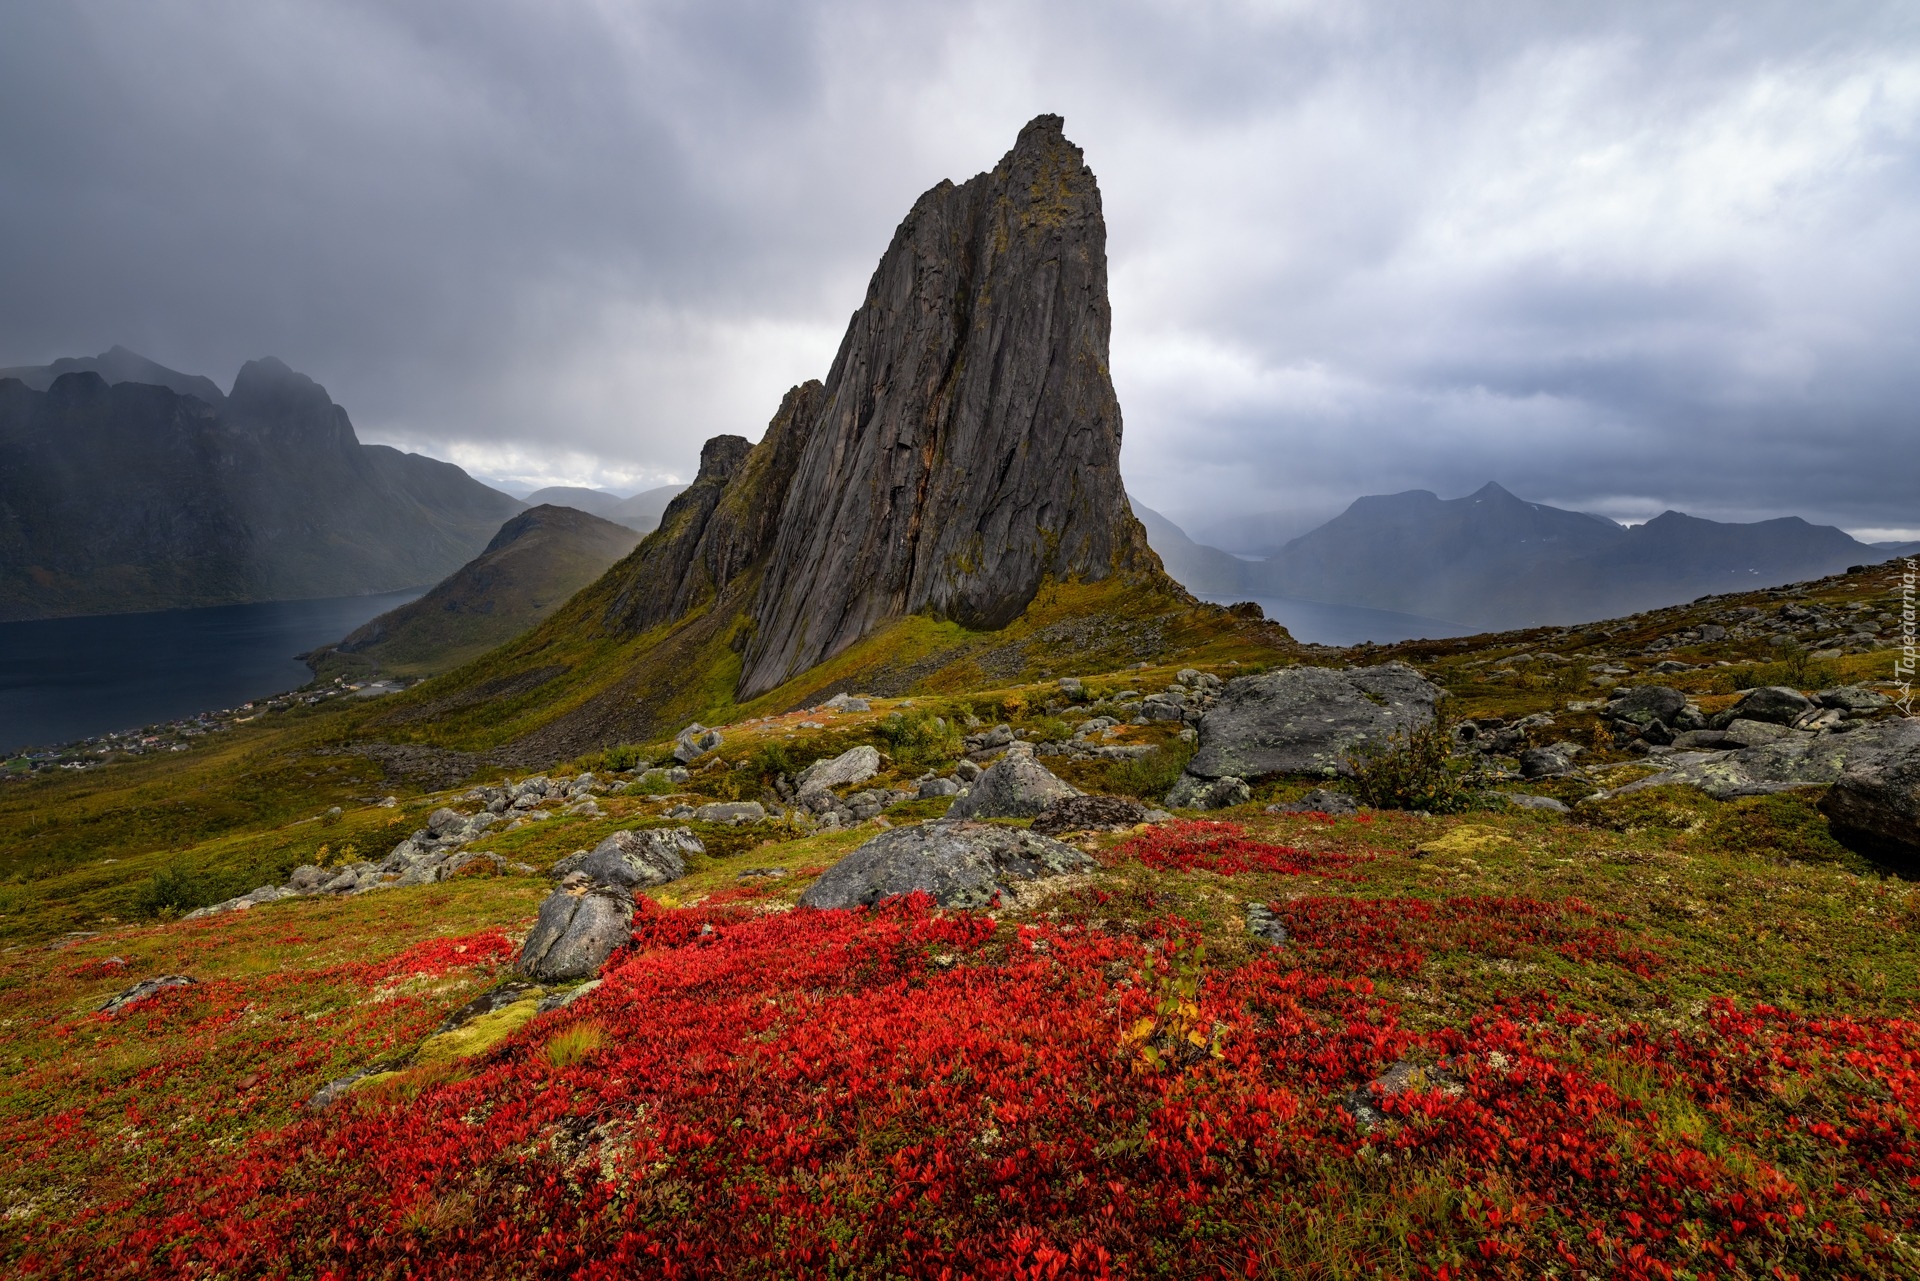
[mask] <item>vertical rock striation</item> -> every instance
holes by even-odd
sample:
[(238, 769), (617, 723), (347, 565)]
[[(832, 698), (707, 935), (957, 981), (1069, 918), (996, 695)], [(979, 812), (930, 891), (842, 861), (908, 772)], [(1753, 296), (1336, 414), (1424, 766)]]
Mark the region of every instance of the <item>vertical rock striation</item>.
[(752, 698), (830, 657), (893, 618), (926, 611), (977, 628), (1003, 627), (1024, 611), (1046, 576), (1098, 578), (1151, 557), (1125, 498), (1118, 466), (1122, 419), (1107, 367), (1109, 332), (1104, 223), (1097, 183), (1056, 116), (1040, 115), (993, 170), (958, 186), (945, 181), (923, 195), (897, 231), (840, 346), (785, 496), (746, 651), (739, 696)]

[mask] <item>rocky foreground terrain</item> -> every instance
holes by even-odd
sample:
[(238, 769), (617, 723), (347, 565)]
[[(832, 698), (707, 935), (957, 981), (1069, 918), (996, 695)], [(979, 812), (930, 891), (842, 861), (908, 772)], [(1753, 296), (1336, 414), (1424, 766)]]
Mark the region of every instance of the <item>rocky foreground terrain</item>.
[[(990, 174), (928, 192), (895, 238), (828, 380), (792, 389), (759, 446), (719, 436), (652, 536), (528, 634), (399, 694), (283, 708), (173, 752), (0, 789), (0, 1264), (18, 1276), (1910, 1277), (1920, 1270), (1920, 895), (1914, 892), (1920, 736), (1892, 676), (1911, 606), (1897, 565), (1588, 625), (1346, 650), (1299, 644), (1250, 608), (1201, 605), (1162, 575), (1117, 484), (1097, 188), (1054, 117), (1038, 118)], [(998, 461), (996, 485), (933, 464), (957, 456)], [(1003, 366), (983, 400), (976, 364)]]

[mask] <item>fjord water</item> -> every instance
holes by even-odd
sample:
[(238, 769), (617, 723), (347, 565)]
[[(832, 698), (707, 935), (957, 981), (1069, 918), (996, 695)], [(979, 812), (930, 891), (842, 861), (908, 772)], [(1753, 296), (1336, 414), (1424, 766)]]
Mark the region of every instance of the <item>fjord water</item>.
[(1305, 643), (1346, 646), (1367, 642), (1388, 644), (1403, 640), (1448, 638), (1476, 634), (1480, 629), (1451, 622), (1385, 610), (1284, 597), (1248, 596), (1244, 594), (1214, 594), (1202, 598), (1222, 605), (1250, 598), (1261, 606), (1267, 618), (1283, 625), (1296, 640)]
[(294, 656), (338, 639), (378, 615), (420, 597), (423, 588), (385, 594), (23, 622), (0, 623), (0, 753), (53, 744), (233, 706), (302, 686), (312, 675)]

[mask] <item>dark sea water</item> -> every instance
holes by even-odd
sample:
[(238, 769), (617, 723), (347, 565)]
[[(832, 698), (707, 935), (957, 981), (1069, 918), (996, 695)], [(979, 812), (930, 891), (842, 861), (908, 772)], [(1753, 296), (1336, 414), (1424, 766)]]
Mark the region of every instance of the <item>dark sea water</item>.
[(372, 618), (422, 595), (421, 589), (388, 594), (0, 624), (0, 752), (59, 743), (228, 707), (299, 687), (312, 675), (294, 656), (339, 639)]
[(1411, 639), (1437, 639), (1475, 634), (1486, 629), (1389, 611), (1281, 597), (1250, 597), (1242, 595), (1207, 597), (1215, 603), (1228, 604), (1251, 598), (1261, 605), (1267, 617), (1284, 625), (1299, 642), (1346, 646), (1368, 641), (1384, 644)]

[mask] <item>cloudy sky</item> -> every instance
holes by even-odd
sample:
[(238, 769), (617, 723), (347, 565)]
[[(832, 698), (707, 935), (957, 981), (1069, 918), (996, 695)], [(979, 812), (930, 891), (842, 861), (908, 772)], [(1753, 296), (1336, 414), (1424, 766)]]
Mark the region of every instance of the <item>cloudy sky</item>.
[(489, 0), (9, 0), (0, 24), (0, 366), (125, 346), (227, 384), (243, 360), (271, 352), (324, 382), (367, 440), (405, 444), (507, 484), (588, 483), (626, 492), (688, 477), (708, 434), (758, 435), (788, 384), (823, 373), (893, 227), (923, 188), (989, 168), (1032, 114), (1059, 111), (1102, 182), (1109, 225), (1116, 381), (1127, 420), (1124, 464), (1133, 492), (1203, 535), (1245, 551), (1318, 522), (1358, 495), (1427, 487), (1451, 498), (1494, 479), (1526, 497), (1637, 521), (1670, 507), (1728, 520), (1798, 514), (1882, 539), (1920, 533), (1920, 4), (1788, 1), (1608, 3), (909, 2)]

